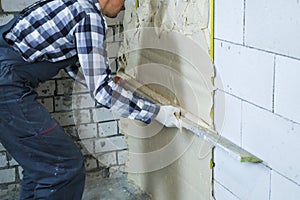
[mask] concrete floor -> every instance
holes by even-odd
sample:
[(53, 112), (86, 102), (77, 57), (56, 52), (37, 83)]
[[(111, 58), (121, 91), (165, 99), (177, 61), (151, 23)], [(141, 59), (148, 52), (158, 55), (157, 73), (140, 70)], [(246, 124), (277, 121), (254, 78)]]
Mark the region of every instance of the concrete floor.
[[(82, 200), (152, 200), (149, 196), (143, 193), (127, 180), (127, 175), (121, 172), (116, 171), (110, 173), (110, 178), (103, 178), (103, 172), (90, 172), (87, 174), (86, 185), (85, 189)], [(19, 199), (19, 185), (10, 187), (6, 190), (0, 190), (0, 200), (15, 200)]]

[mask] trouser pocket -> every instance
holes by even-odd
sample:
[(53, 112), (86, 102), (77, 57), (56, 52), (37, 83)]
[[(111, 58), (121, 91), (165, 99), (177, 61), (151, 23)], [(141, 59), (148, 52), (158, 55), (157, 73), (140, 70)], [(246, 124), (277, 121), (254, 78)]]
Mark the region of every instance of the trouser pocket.
[(23, 98), (22, 102), (17, 103), (17, 105), (20, 109), (22, 116), (20, 117), (23, 117), (25, 122), (30, 128), (30, 130), (32, 130), (34, 135), (43, 135), (49, 133), (53, 129), (58, 126), (57, 122), (50, 114), (38, 101), (34, 99), (34, 100), (31, 98), (36, 98), (32, 95)]

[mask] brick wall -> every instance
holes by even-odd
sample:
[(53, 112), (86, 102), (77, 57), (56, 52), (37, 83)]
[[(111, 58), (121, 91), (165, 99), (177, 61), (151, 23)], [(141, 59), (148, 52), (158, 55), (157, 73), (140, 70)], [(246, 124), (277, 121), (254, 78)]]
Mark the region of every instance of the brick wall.
[(299, 24), (300, 20), (300, 5), (298, 1), (270, 0), (261, 1), (257, 0), (216, 0), (215, 49), (215, 61), (217, 73), (217, 90), (215, 98), (215, 121), (217, 130), (223, 135), (265, 161), (263, 164), (242, 164), (233, 159), (226, 153), (219, 149), (215, 149), (215, 157), (214, 186), (216, 200), (223, 200), (251, 199), (260, 200), (280, 200), (284, 199), (295, 200), (300, 198), (300, 162), (298, 158), (300, 150), (300, 92), (298, 88), (300, 81), (298, 77), (300, 73), (300, 42), (298, 38), (300, 31)]
[[(127, 146), (124, 135), (120, 134), (118, 120), (110, 111), (105, 108), (95, 108), (94, 103), (90, 97), (87, 90), (82, 86), (73, 82), (62, 70), (57, 76), (45, 83), (41, 84), (37, 90), (39, 94), (39, 100), (60, 123), (85, 155), (85, 163), (87, 170), (113, 169), (123, 170), (127, 156)], [(22, 169), (15, 160), (13, 160), (0, 143), (0, 189), (7, 189), (18, 186), (22, 177), (21, 173)], [(107, 36), (108, 40), (108, 51), (110, 65), (114, 76), (118, 67), (117, 62), (117, 54), (122, 38), (122, 21), (124, 13), (122, 11), (117, 18), (107, 20), (109, 28)], [(37, 0), (0, 0), (0, 25), (7, 23), (16, 14), (26, 6)]]

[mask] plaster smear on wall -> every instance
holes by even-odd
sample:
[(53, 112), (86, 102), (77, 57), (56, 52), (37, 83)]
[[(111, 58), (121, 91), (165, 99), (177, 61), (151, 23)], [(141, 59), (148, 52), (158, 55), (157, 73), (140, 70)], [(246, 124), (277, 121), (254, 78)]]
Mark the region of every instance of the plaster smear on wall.
[[(213, 130), (213, 120), (211, 116), (211, 110), (213, 106), (213, 85), (211, 80), (214, 76), (214, 68), (208, 55), (209, 46), (207, 41), (208, 31), (208, 0), (171, 0), (167, 3), (153, 0), (142, 0), (138, 9), (133, 5), (126, 9), (124, 24), (124, 40), (120, 52), (122, 71), (144, 85), (150, 88), (168, 100), (171, 104), (179, 106), (196, 117), (198, 124)], [(164, 200), (172, 199), (207, 200), (212, 198), (212, 172), (210, 165), (212, 146), (207, 142), (187, 131), (173, 128), (165, 128), (155, 121), (148, 125), (125, 119), (121, 119), (121, 131), (126, 134), (129, 150), (127, 169), (130, 178), (144, 190), (152, 195), (153, 199)]]

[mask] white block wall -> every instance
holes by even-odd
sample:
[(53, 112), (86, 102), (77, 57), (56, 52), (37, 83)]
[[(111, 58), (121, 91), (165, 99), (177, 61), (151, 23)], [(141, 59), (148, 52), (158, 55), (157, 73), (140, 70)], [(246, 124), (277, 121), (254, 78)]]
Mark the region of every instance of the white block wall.
[(214, 195), (217, 200), (280, 200), (284, 199), (295, 200), (300, 198), (300, 118), (300, 78), (300, 43), (299, 39), (300, 31), (300, 1), (268, 0), (263, 1), (255, 0), (215, 0), (215, 62), (217, 74), (216, 82), (217, 90), (215, 96), (215, 122), (216, 128), (222, 135), (265, 161), (261, 164), (239, 163), (222, 150), (215, 148)]
[[(66, 131), (74, 140), (85, 156), (85, 163), (87, 170), (95, 170), (105, 168), (119, 169), (124, 170), (125, 162), (127, 158), (127, 145), (124, 137), (119, 131), (118, 118), (105, 108), (95, 108), (94, 103), (86, 89), (77, 85), (62, 71), (57, 76), (43, 84), (37, 89), (39, 96), (39, 100), (60, 123), (64, 127)], [(0, 143), (0, 188), (14, 188), (11, 186), (17, 186), (21, 179), (21, 173), (22, 169), (15, 160), (14, 161), (4, 147)], [(107, 37), (109, 62), (114, 76), (118, 68), (117, 61), (117, 54), (122, 38), (121, 33), (123, 29), (122, 24), (124, 13), (122, 11), (117, 18), (107, 20), (109, 27)], [(11, 20), (19, 11), (37, 0), (0, 0), (0, 26)]]

